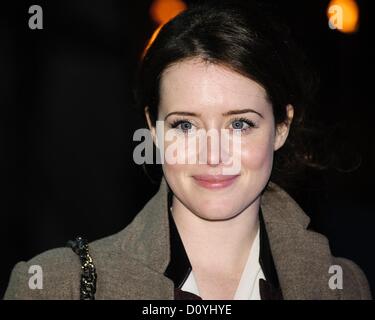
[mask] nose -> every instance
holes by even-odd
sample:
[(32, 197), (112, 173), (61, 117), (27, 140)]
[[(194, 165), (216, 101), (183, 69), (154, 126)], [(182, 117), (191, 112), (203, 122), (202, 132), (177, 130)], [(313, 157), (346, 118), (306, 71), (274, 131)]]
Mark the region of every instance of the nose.
[(207, 164), (211, 166), (215, 167), (219, 165), (221, 161), (221, 157), (220, 152), (221, 154), (220, 140), (222, 139), (215, 137), (217, 136), (208, 136), (207, 139)]
[(207, 144), (206, 149), (202, 151), (207, 153), (207, 164), (212, 167), (216, 167), (221, 164), (225, 163), (229, 160), (230, 156), (229, 147), (229, 142), (223, 134), (220, 130), (210, 131), (207, 135)]

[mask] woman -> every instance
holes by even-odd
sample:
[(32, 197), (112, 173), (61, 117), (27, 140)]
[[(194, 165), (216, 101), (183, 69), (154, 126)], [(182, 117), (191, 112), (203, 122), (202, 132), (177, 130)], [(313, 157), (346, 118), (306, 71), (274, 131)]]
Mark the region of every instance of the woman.
[[(40, 255), (28, 262), (21, 262), (15, 266), (5, 298), (14, 299), (265, 299), (371, 299), (368, 284), (362, 271), (351, 261), (331, 256), (327, 239), (320, 234), (307, 230), (309, 219), (293, 199), (272, 180), (311, 159), (303, 148), (306, 141), (302, 139), (304, 108), (309, 102), (313, 80), (300, 54), (289, 38), (288, 31), (256, 7), (204, 5), (188, 9), (164, 26), (145, 54), (141, 68), (137, 95), (155, 144), (162, 151), (166, 151), (162, 167), (163, 175), (159, 191), (123, 231), (88, 245), (81, 239), (72, 244), (74, 252), (68, 248), (54, 249)], [(30, 289), (29, 267), (39, 265), (43, 271), (43, 290)], [(193, 144), (209, 131), (223, 134), (209, 137), (210, 144)], [(181, 161), (172, 162), (177, 155)], [(158, 126), (165, 134), (159, 135)], [(197, 162), (197, 156), (206, 161)]]

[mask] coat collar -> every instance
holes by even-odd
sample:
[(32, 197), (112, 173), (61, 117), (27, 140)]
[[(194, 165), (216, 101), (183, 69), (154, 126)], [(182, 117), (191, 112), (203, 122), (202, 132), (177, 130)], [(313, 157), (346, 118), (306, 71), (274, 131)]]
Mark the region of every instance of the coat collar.
[[(328, 269), (331, 263), (331, 256), (327, 240), (318, 234), (306, 230), (310, 220), (296, 202), (282, 189), (276, 184), (270, 181), (262, 194), (261, 203), (265, 229), (269, 239), (270, 250), (273, 258), (284, 299), (300, 299), (335, 298), (337, 294), (328, 289), (329, 274)], [(169, 186), (163, 176), (158, 192), (150, 200), (124, 231), (122, 246), (122, 250), (142, 265), (163, 276), (170, 262), (170, 223), (168, 213), (168, 200)]]
[[(189, 275), (192, 269), (191, 265), (182, 241), (170, 210), (168, 210), (169, 223), (170, 229), (170, 261), (164, 274), (174, 282), (175, 288), (181, 288)], [(271, 252), (270, 250), (269, 241), (265, 228), (261, 207), (259, 211), (260, 245), (259, 262), (262, 268), (264, 274), (267, 280), (267, 286), (270, 290), (268, 291), (274, 291), (279, 290), (279, 283)]]

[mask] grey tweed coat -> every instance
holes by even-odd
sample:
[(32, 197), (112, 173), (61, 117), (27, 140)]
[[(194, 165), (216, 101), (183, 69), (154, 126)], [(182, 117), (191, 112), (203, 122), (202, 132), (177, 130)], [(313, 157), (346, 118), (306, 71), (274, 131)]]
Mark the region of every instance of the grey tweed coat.
[[(323, 235), (307, 230), (309, 219), (299, 206), (284, 190), (274, 183), (270, 182), (261, 199), (261, 207), (272, 254), (284, 299), (372, 299), (365, 275), (357, 265), (349, 260), (332, 256), (327, 239)], [(167, 204), (168, 185), (163, 177), (159, 190), (148, 202), (127, 227), (118, 233), (88, 244), (98, 274), (96, 299), (174, 299), (174, 283), (164, 275), (170, 259), (169, 226)], [(79, 299), (80, 276), (81, 272), (79, 257), (69, 248), (57, 248), (45, 252), (26, 262), (15, 264), (4, 299)], [(43, 273), (43, 289), (30, 289), (29, 280), (31, 276), (28, 272), (31, 265), (41, 266)], [(341, 266), (343, 273), (342, 289), (332, 289), (328, 283), (333, 274), (328, 272), (332, 265)]]

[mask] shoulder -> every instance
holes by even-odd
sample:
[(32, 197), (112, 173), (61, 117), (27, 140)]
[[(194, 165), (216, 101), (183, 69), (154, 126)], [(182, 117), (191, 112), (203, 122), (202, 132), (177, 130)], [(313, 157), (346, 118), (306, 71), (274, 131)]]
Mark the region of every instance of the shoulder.
[[(3, 299), (20, 299), (24, 300), (33, 299), (79, 299), (80, 295), (80, 288), (81, 266), (79, 257), (75, 254), (71, 248), (66, 247), (52, 249), (44, 252), (27, 261), (22, 261), (17, 263), (12, 270), (7, 290)], [(97, 240), (89, 244), (89, 251), (98, 270), (97, 261), (98, 261), (99, 269), (103, 267), (103, 262), (113, 258), (119, 250), (115, 251), (119, 240), (119, 234), (116, 234)]]
[(307, 248), (308, 259), (305, 254), (305, 257), (309, 262), (310, 268), (316, 268), (317, 271), (316, 276), (321, 272), (321, 267), (325, 265), (326, 275), (328, 278), (328, 285), (329, 291), (336, 292), (336, 298), (343, 300), (371, 300), (371, 295), (369, 285), (366, 276), (359, 266), (354, 262), (346, 258), (333, 256), (329, 240), (325, 235), (309, 229), (304, 228), (301, 232), (301, 238)]
[[(284, 190), (275, 183), (270, 183), (269, 187), (263, 195), (262, 210), (271, 244), (276, 265), (279, 266), (281, 278), (285, 278), (284, 288), (292, 298), (306, 297), (306, 299), (341, 299), (345, 300), (364, 299), (371, 299), (370, 289), (365, 275), (358, 265), (348, 259), (336, 257), (332, 254), (329, 241), (326, 236), (310, 229), (310, 219), (294, 199)], [(295, 274), (301, 275), (298, 279)]]
[[(364, 273), (358, 265), (354, 262), (345, 258), (339, 257), (333, 257), (332, 260), (333, 264), (332, 273), (337, 272), (338, 275), (341, 272), (342, 281), (341, 298), (345, 300), (370, 300), (372, 299), (370, 290), (368, 282)], [(340, 268), (335, 269), (334, 266), (338, 266)]]
[[(314, 263), (321, 265), (315, 269), (320, 270), (321, 266), (326, 265), (325, 269), (327, 270), (328, 284), (329, 291), (336, 292), (336, 297), (341, 300), (371, 300), (371, 293), (367, 279), (361, 268), (354, 261), (341, 257), (337, 257), (332, 254), (330, 244), (328, 238), (324, 235), (311, 230), (305, 230), (304, 235), (305, 241), (305, 245), (310, 247), (309, 254), (311, 268), (314, 268)], [(329, 259), (324, 259), (325, 255)]]
[(12, 271), (7, 289), (5, 294), (4, 299), (72, 299), (79, 298), (80, 262), (74, 252), (69, 248), (56, 248), (45, 252), (36, 256), (27, 262), (23, 261), (16, 264)]

